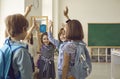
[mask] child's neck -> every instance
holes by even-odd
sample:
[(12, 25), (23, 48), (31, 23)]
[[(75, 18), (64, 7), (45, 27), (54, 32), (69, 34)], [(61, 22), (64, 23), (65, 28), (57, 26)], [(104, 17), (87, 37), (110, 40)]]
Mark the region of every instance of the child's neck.
[(17, 35), (15, 37), (11, 37), (11, 40), (14, 41), (18, 41), (23, 40), (22, 37), (23, 39), (23, 35), (21, 34)]
[(20, 41), (20, 39), (15, 37), (13, 38), (12, 36), (11, 39), (13, 41)]

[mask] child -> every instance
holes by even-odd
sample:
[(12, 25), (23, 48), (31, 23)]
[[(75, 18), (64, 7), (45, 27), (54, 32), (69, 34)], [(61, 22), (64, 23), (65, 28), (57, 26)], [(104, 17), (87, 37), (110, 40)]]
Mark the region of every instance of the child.
[(64, 36), (65, 33), (64, 28), (61, 28), (58, 34), (58, 38), (59, 40), (54, 39), (52, 35), (51, 30), (53, 23), (50, 21), (48, 25), (48, 29), (49, 27), (48, 32), (48, 37), (51, 42), (55, 45), (58, 50), (59, 53), (58, 58), (58, 79), (61, 79), (62, 77), (62, 71), (63, 57), (63, 53), (62, 48), (66, 42), (66, 38)]
[[(65, 31), (64, 28), (61, 28), (58, 34), (58, 40), (54, 39), (51, 32), (51, 29), (53, 25), (53, 22), (50, 21), (48, 25), (48, 29), (49, 27), (48, 32), (48, 37), (51, 42), (57, 47), (59, 53), (58, 58), (58, 79), (62, 79), (62, 71), (63, 61), (63, 57), (64, 55), (63, 52), (64, 54), (63, 49), (64, 46), (67, 42), (65, 35)], [(68, 14), (68, 9), (67, 6), (65, 11), (64, 9), (64, 15), (67, 19), (66, 23), (70, 21)]]
[[(30, 6), (27, 6), (25, 10), (24, 17), (26, 18), (30, 11), (31, 11), (32, 5), (28, 5)], [(32, 26), (28, 31), (27, 36), (26, 34), (25, 40), (29, 38), (28, 37), (30, 36), (30, 34), (34, 28), (34, 26)], [(9, 35), (5, 29), (5, 37), (8, 37)]]
[[(62, 75), (62, 79), (70, 79), (67, 77), (70, 77), (72, 79), (85, 79), (84, 73), (81, 72), (80, 74), (76, 73), (77, 75), (78, 76), (74, 75), (73, 76), (72, 67), (76, 64), (74, 63), (79, 63), (77, 62), (75, 62), (76, 56), (77, 47), (82, 47), (78, 49), (81, 49), (80, 52), (84, 53), (85, 57), (87, 62), (91, 63), (89, 54), (87, 49), (86, 46), (86, 45), (83, 41), (84, 36), (83, 32), (82, 25), (78, 20), (72, 20), (68, 22), (65, 28), (66, 36), (66, 37), (69, 41), (65, 44), (63, 48), (64, 54), (64, 59), (63, 68)], [(79, 62), (84, 63), (80, 61), (83, 60), (81, 58), (80, 56), (80, 60)], [(81, 45), (82, 46), (77, 46), (77, 45)], [(91, 68), (91, 64), (90, 65), (90, 70)], [(91, 72), (91, 71), (92, 70), (88, 71)], [(82, 70), (81, 66), (80, 67)]]
[[(12, 50), (12, 47), (18, 46), (27, 47), (27, 45), (19, 41), (22, 40), (25, 38), (25, 37), (27, 33), (27, 29), (29, 24), (28, 23), (28, 22), (24, 16), (20, 14), (12, 14), (14, 15), (10, 15), (6, 18), (5, 22), (6, 26), (6, 30), (9, 35), (10, 36), (6, 39), (5, 44), (9, 45), (11, 48)], [(10, 70), (12, 66), (12, 68), (14, 71), (14, 73), (13, 73), (15, 77), (16, 77), (20, 76), (21, 78), (22, 79), (32, 79), (32, 65), (29, 53), (28, 54), (28, 49), (26, 48), (20, 48), (18, 49), (13, 53), (12, 58)]]
[(54, 58), (54, 52), (55, 48), (53, 44), (48, 40), (48, 36), (46, 31), (45, 34), (44, 32), (41, 36), (41, 40), (42, 46), (41, 44), (40, 54), (39, 58), (37, 62), (37, 66), (39, 70), (39, 74), (41, 79), (55, 79), (55, 73)]

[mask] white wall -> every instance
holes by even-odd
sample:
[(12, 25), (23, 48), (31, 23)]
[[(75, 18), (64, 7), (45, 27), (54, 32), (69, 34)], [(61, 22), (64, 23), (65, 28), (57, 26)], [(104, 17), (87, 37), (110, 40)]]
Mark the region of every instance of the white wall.
[[(1, 22), (1, 11), (0, 13), (0, 24)], [(0, 11), (1, 9), (1, 0), (0, 1)]]
[(6, 17), (7, 16), (11, 14), (18, 13), (22, 13), (23, 15), (24, 11), (24, 0), (0, 0), (1, 5), (0, 6), (0, 16), (1, 14), (0, 19), (0, 37), (1, 35), (0, 40), (0, 45), (2, 45), (4, 38), (4, 34), (5, 26), (4, 21)]
[[(1, 7), (2, 5), (1, 11), (1, 15), (3, 19), (8, 15), (16, 13), (22, 13), (23, 15), (24, 11), (24, 0), (1, 0), (1, 4), (2, 2)], [(13, 5), (13, 3), (14, 3), (14, 4)]]
[(52, 0), (42, 0), (42, 16), (48, 16), (48, 19), (51, 20), (53, 19), (52, 14), (53, 16), (52, 11)]
[(58, 17), (59, 23), (58, 23), (60, 26), (60, 23), (65, 22), (66, 19), (65, 18), (63, 15), (63, 11), (66, 5), (67, 7), (68, 5), (69, 11), (69, 15), (71, 19), (77, 19), (82, 23), (84, 31), (85, 37), (85, 39), (84, 39), (87, 44), (87, 35), (88, 37), (87, 31), (88, 23), (116, 23), (120, 22), (120, 0), (60, 0), (59, 3), (60, 4), (58, 10), (59, 8), (59, 19)]
[[(2, 35), (2, 32), (1, 29), (2, 31), (1, 26), (1, 19), (2, 21), (1, 16), (1, 11), (0, 14), (0, 35)], [(1, 9), (1, 0), (0, 1), (0, 11)], [(0, 37), (0, 45), (2, 41), (2, 40)]]
[[(37, 8), (33, 7), (29, 15), (27, 16), (34, 16), (49, 15), (49, 18), (54, 20), (54, 36), (56, 36), (57, 38), (58, 30), (61, 26), (61, 23), (65, 22), (66, 19), (65, 18), (63, 15), (63, 11), (66, 5), (68, 6), (69, 10), (69, 15), (71, 19), (78, 19), (82, 23), (84, 31), (85, 36), (85, 40), (87, 44), (87, 35), (88, 37), (87, 31), (88, 23), (116, 23), (120, 22), (120, 5), (120, 0), (53, 0), (49, 3), (47, 2), (47, 6), (41, 3), (46, 3), (44, 0), (38, 0), (39, 2), (39, 7)], [(8, 14), (17, 13), (24, 13), (24, 11), (25, 7), (29, 5), (29, 4), (33, 4), (33, 0), (0, 0), (1, 5), (0, 6), (0, 16), (1, 14), (0, 21), (1, 25), (3, 26), (5, 16)], [(47, 9), (49, 8), (51, 9), (47, 10), (43, 9), (43, 7)], [(30, 17), (27, 18), (30, 19)], [(46, 13), (49, 12), (51, 13)], [(1, 27), (0, 29), (1, 31)]]
[[(1, 10), (0, 12), (0, 25), (1, 23)], [(0, 1), (0, 11), (1, 9), (1, 0)], [(0, 30), (0, 32), (1, 32), (1, 31)]]
[(60, 6), (59, 1), (61, 0), (53, 0), (53, 23), (54, 21), (53, 25), (54, 23), (53, 29), (53, 33), (55, 38), (57, 39), (58, 35), (59, 25), (58, 27), (59, 21), (59, 4)]

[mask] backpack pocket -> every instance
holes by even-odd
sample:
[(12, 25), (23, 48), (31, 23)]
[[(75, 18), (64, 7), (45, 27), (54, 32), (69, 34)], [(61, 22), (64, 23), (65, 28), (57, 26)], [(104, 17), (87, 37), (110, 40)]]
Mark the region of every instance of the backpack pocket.
[(76, 79), (85, 79), (89, 74), (89, 67), (87, 63), (84, 59), (80, 58), (78, 62), (77, 60), (76, 62), (72, 68), (71, 69), (71, 76), (72, 74), (75, 78)]

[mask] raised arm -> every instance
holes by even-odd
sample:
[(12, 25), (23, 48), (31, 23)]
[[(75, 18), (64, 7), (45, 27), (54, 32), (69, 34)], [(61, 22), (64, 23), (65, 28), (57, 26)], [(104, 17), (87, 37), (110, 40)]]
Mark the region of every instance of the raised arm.
[(31, 10), (32, 6), (33, 5), (30, 5), (26, 7), (24, 15), (26, 18), (27, 16)]
[(68, 15), (69, 10), (67, 6), (66, 6), (64, 11), (64, 15), (67, 20), (66, 23), (70, 21), (70, 19)]
[(53, 23), (52, 21), (49, 21), (48, 26), (48, 37), (49, 41), (53, 43), (56, 47), (58, 47), (60, 42), (58, 42), (60, 41), (53, 38), (55, 37), (53, 37), (51, 29), (52, 29)]
[(40, 38), (41, 36), (38, 25), (36, 28), (36, 31), (37, 43), (38, 41), (37, 46), (38, 46), (37, 49), (37, 53), (40, 54), (40, 50), (42, 43), (41, 45), (41, 41)]
[(30, 36), (34, 28), (37, 27), (37, 24), (34, 17), (32, 25), (27, 32), (27, 34), (24, 40), (29, 40), (30, 38)]

